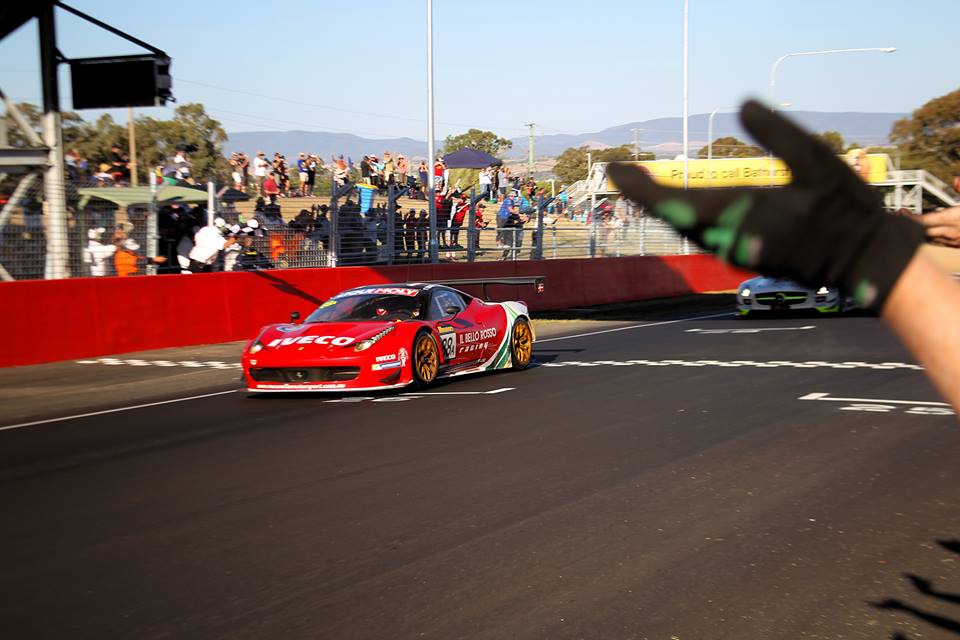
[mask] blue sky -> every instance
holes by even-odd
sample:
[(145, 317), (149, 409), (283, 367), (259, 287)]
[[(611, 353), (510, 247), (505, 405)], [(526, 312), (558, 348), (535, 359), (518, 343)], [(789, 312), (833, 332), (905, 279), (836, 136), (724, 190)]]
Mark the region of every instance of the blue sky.
[[(370, 0), (354, 3), (320, 1), (295, 3), (206, 0), (169, 9), (100, 0), (66, 0), (74, 6), (165, 50), (173, 57), (174, 92), (179, 102), (202, 102), (228, 131), (305, 129), (354, 133), (361, 136), (426, 138), (426, 0)], [(434, 0), (435, 102), (438, 138), (476, 126), (511, 138), (527, 134), (523, 123), (535, 122), (540, 133), (581, 133), (652, 118), (682, 115), (682, 0), (592, 0), (585, 2), (530, 0)], [(956, 61), (960, 59), (960, 0), (779, 0), (690, 0), (689, 94), (691, 115), (735, 104), (747, 96), (768, 97), (772, 63), (781, 55), (792, 52), (861, 47), (898, 47), (896, 54), (852, 53), (787, 59), (777, 73), (777, 96), (797, 110), (907, 112), (958, 87)], [(15, 100), (38, 102), (40, 96), (35, 24), (29, 23), (0, 43), (0, 87)], [(58, 10), (59, 47), (67, 57), (137, 53), (138, 48)], [(69, 79), (64, 69), (61, 83), (65, 109), (69, 109)], [(164, 109), (144, 109), (139, 112), (165, 118)]]

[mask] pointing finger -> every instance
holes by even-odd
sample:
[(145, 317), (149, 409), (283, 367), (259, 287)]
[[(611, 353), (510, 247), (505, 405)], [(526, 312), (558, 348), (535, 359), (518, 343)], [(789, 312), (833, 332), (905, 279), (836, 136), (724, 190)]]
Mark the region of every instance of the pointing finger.
[(760, 143), (787, 163), (791, 169), (794, 185), (809, 185), (826, 181), (832, 181), (843, 175), (852, 174), (849, 169), (832, 151), (811, 135), (788, 119), (755, 100), (750, 100), (743, 105), (740, 116), (744, 128)]

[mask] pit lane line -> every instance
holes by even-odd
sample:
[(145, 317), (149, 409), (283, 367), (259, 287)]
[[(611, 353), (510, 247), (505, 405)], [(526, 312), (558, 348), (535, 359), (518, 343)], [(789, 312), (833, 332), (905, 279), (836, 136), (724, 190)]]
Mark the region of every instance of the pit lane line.
[[(235, 393), (242, 390), (236, 389), (225, 391), (154, 402), (74, 415), (16, 424), (12, 425), (0, 426), (0, 431), (10, 430), (100, 415), (187, 401)], [(732, 316), (728, 311), (727, 313), (712, 314), (652, 323), (645, 323), (616, 328), (584, 333), (537, 340), (538, 343), (577, 338), (648, 327), (661, 326), (697, 320)]]
[(704, 315), (659, 322), (639, 324), (578, 334), (536, 340), (536, 344), (560, 340), (564, 340), (629, 330), (648, 327), (663, 326), (683, 322), (723, 317), (734, 317), (731, 311), (717, 314)]
[(141, 408), (145, 408), (180, 402), (217, 396), (238, 392), (238, 389), (231, 390), (211, 393), (148, 403), (86, 413), (47, 419), (5, 426), (0, 427), (0, 431), (3, 431), (50, 423), (70, 420), (132, 410)]

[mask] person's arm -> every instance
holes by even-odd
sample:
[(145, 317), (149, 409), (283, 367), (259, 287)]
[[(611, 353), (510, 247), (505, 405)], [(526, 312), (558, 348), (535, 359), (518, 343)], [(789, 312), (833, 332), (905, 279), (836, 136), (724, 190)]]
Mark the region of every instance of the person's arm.
[(960, 316), (960, 287), (919, 251), (903, 272), (891, 291), (881, 315), (925, 368), (935, 387), (954, 408), (960, 409), (960, 332), (957, 327), (957, 320)]

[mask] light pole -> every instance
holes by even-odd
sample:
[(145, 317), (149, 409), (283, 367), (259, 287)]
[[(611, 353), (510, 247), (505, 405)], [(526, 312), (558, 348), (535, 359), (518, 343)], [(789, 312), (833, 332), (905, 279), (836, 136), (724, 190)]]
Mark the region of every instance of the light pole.
[[(684, 0), (683, 25), (683, 95), (682, 99), (683, 123), (683, 189), (688, 189), (689, 176), (688, 103), (688, 34), (689, 0)], [(689, 254), (689, 245), (687, 237), (683, 235), (682, 252), (685, 255)]]
[(429, 219), (429, 258), (431, 263), (438, 262), (439, 251), (437, 233), (436, 205), (434, 194), (435, 185), (434, 170), (435, 156), (434, 143), (434, 106), (433, 81), (432, 0), (426, 0), (427, 34), (427, 76), (428, 124), (428, 183), (426, 191), (428, 203)]
[(532, 177), (534, 172), (534, 129), (535, 123), (527, 123), (523, 126), (529, 127), (528, 154), (528, 175)]
[(684, 0), (683, 27), (683, 44), (682, 103), (683, 125), (682, 138), (683, 136), (683, 188), (687, 190), (688, 186), (689, 163), (688, 161), (688, 116), (688, 30), (689, 0)]
[[(809, 56), (829, 54), (867, 52), (892, 53), (896, 51), (896, 47), (870, 47), (868, 48), (851, 48), (824, 50), (801, 52), (795, 52), (782, 55), (773, 64), (771, 70), (770, 90), (771, 104), (776, 105), (776, 74), (780, 64), (788, 58), (792, 57)], [(772, 187), (774, 183), (774, 173), (773, 169), (774, 163), (772, 152), (770, 160), (770, 186)]]

